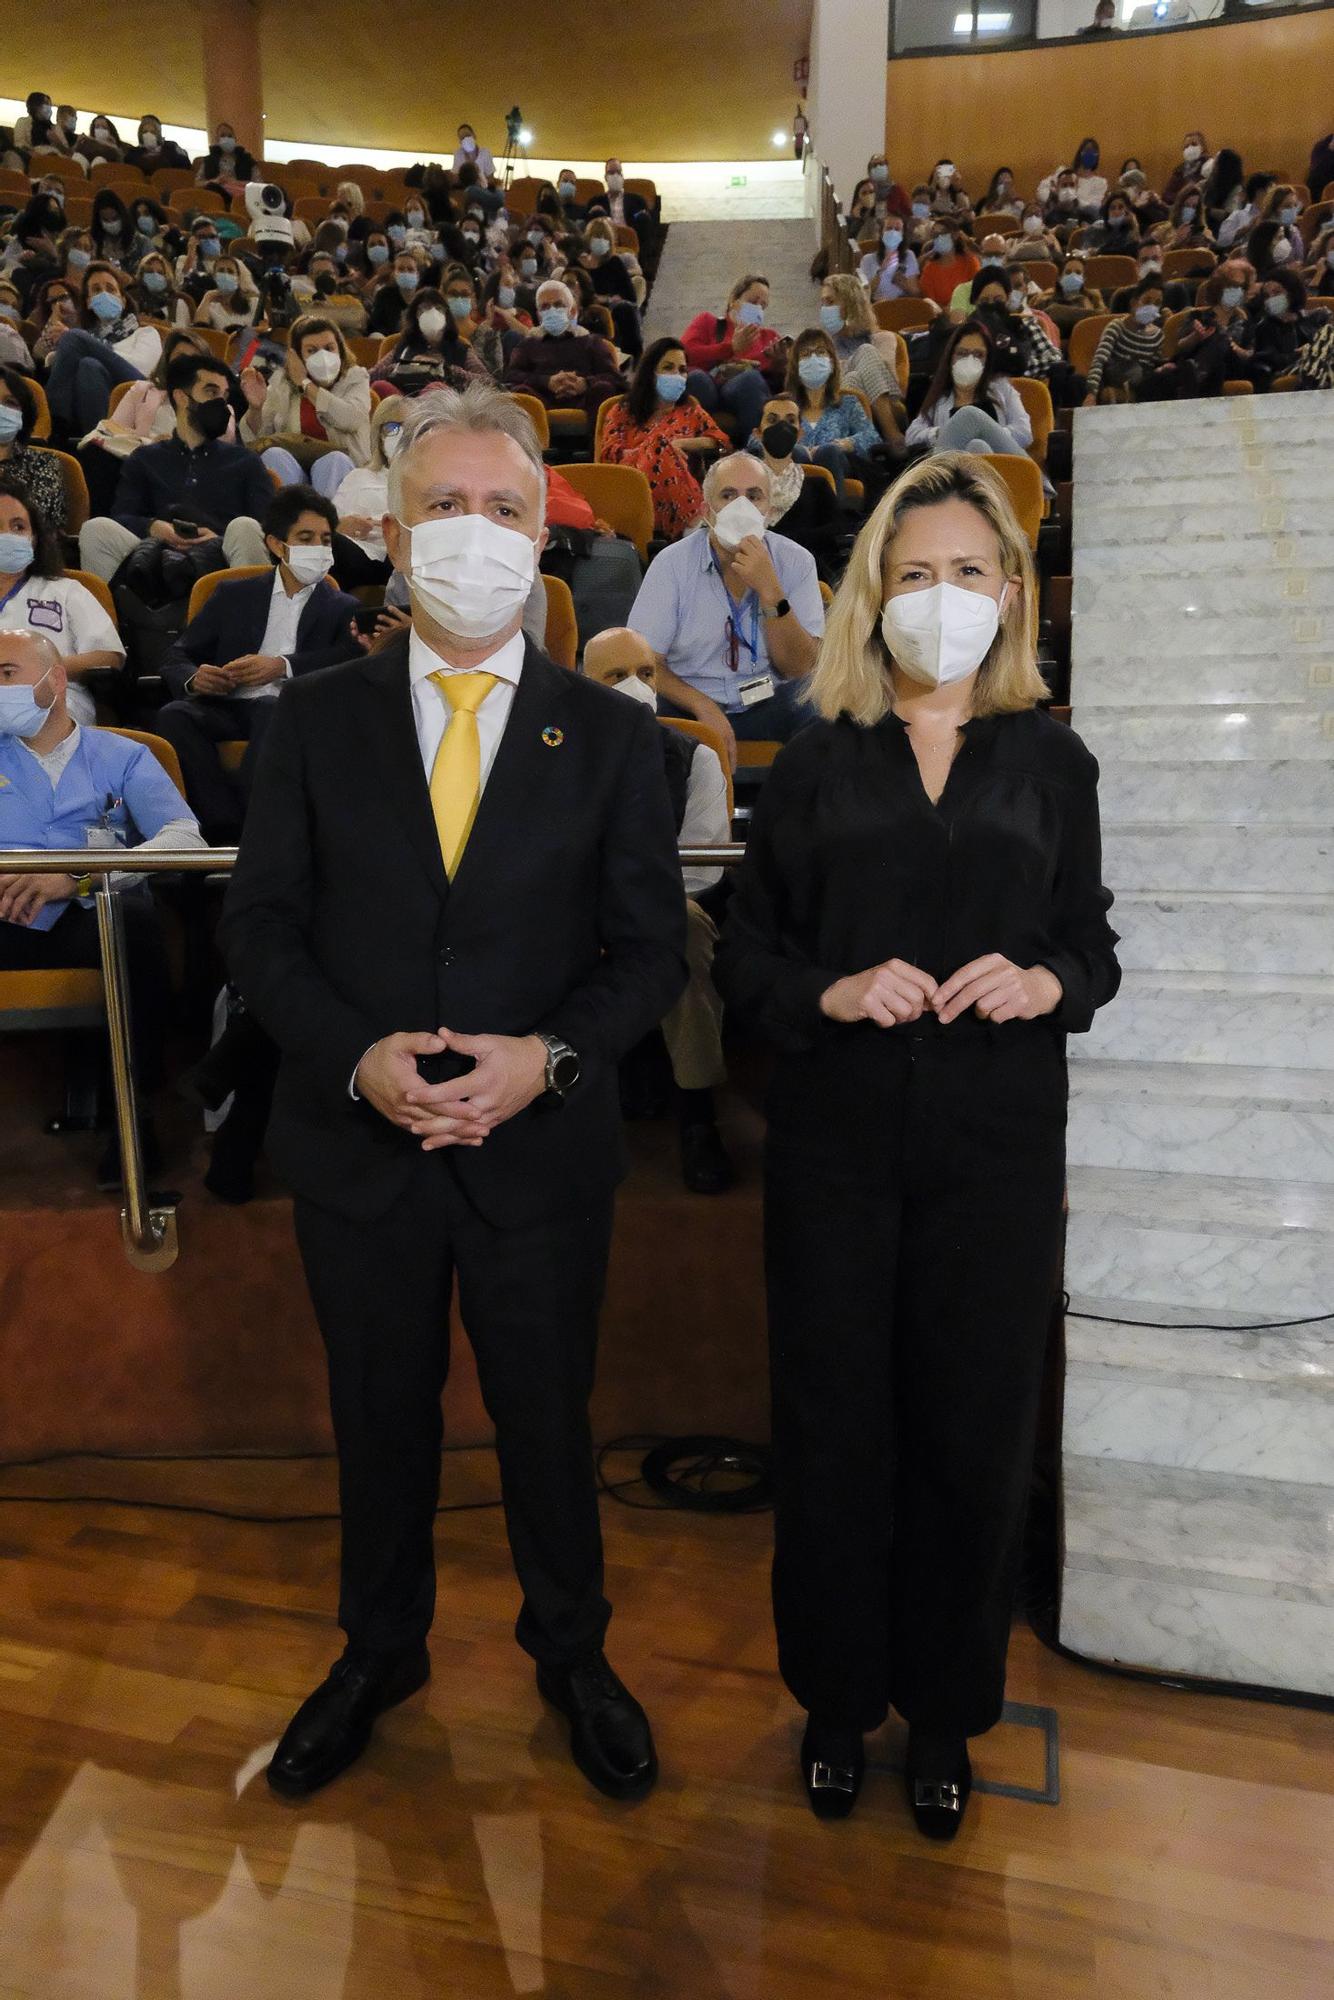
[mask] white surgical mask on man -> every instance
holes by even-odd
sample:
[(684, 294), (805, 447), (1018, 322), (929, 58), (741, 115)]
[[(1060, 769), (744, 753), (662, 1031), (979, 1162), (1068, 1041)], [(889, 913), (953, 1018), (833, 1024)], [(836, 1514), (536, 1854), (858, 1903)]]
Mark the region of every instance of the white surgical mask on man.
[(632, 674), (620, 681), (612, 684), (613, 691), (622, 693), (643, 704), (656, 713), (657, 705), (657, 697), (654, 688), (636, 674)]
[(723, 548), (734, 551), (746, 537), (763, 535), (766, 525), (765, 517), (755, 503), (742, 494), (735, 497), (720, 508), (714, 519), (713, 535)]
[(893, 660), (912, 678), (926, 685), (944, 685), (967, 677), (981, 665), (995, 638), (1008, 589), (1008, 584), (999, 603), (989, 595), (944, 582), (926, 589), (906, 592), (891, 598), (882, 610), (881, 633)]
[(304, 588), (317, 582), (331, 570), (333, 563), (333, 553), (331, 548), (318, 545), (289, 545), (285, 559), (288, 567), (298, 583)]
[(531, 591), (536, 568), (536, 546), (531, 538), (477, 513), (421, 522), (410, 527), (408, 581), (415, 604), (446, 631), (465, 639), (485, 639), (498, 632), (520, 612)]

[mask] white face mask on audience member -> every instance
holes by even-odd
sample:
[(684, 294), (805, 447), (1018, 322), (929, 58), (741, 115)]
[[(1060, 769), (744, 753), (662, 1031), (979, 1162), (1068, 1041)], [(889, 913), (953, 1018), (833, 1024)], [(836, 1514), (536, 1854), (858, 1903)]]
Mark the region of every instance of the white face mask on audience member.
[(304, 354), (304, 364), (308, 374), (318, 385), (327, 386), (337, 379), (341, 369), (341, 357), (336, 351), (320, 349)]
[(756, 503), (744, 495), (733, 498), (720, 507), (713, 520), (712, 531), (715, 539), (724, 549), (733, 550), (745, 539), (752, 536), (762, 536), (766, 526), (765, 517)]

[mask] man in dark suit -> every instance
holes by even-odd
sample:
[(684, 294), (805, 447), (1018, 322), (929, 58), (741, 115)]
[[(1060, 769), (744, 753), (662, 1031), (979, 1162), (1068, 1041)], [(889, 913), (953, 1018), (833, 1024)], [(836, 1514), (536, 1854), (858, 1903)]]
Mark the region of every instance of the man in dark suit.
[(569, 1718), (575, 1762), (607, 1795), (638, 1796), (658, 1770), (648, 1721), (602, 1653), (608, 1617), (587, 1406), (621, 1150), (616, 1064), (674, 1002), (685, 982), (682, 882), (655, 721), (637, 705), (558, 668), (522, 635), (521, 616), (544, 540), (544, 466), (529, 419), (489, 385), (421, 397), (390, 469), (386, 548), (410, 581), (414, 623), (380, 652), (286, 687), (268, 732), (220, 934), (244, 999), (283, 1051), (268, 1151), (295, 1191), (297, 1236), (329, 1360), (343, 1521), (340, 1615), (348, 1649), (289, 1725), (268, 1771), (271, 1786), (289, 1798), (314, 1791), (362, 1753), (376, 1716), (424, 1683), (435, 1590), (433, 1545), (450, 1298), (454, 1281), (495, 1432), (510, 1545), (523, 1596), (516, 1637), (536, 1661), (539, 1690)]
[[(211, 842), (228, 842), (239, 832), (260, 741), (275, 712), (275, 697), (287, 680), (348, 658), (359, 645), (352, 622), (360, 604), (328, 581), (337, 516), (331, 501), (305, 485), (288, 485), (272, 495), (263, 520), (265, 547), (277, 566), (273, 574), (220, 583), (180, 635), (163, 665), (163, 676), (175, 698), (158, 711), (157, 730), (176, 747), (189, 800)], [(249, 746), (235, 775), (223, 770), (217, 746), (242, 738)]]

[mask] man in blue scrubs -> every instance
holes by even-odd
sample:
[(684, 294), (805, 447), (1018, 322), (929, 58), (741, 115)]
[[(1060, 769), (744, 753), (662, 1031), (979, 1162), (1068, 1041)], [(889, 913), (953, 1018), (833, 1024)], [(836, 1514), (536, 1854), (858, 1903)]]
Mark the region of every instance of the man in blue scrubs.
[[(108, 730), (78, 725), (66, 706), (67, 677), (54, 646), (38, 634), (0, 632), (0, 849), (203, 847), (196, 818), (157, 759), (145, 746)], [(91, 877), (0, 872), (0, 971), (96, 967), (100, 961)], [(156, 906), (141, 879), (117, 874), (125, 917), (132, 1034), (137, 1078), (146, 1098), (159, 1085), (170, 1000), (169, 977)], [(119, 1185), (119, 1154), (114, 1139), (99, 1171), (99, 1186)], [(144, 1119), (145, 1164), (151, 1172), (161, 1160), (150, 1120)]]

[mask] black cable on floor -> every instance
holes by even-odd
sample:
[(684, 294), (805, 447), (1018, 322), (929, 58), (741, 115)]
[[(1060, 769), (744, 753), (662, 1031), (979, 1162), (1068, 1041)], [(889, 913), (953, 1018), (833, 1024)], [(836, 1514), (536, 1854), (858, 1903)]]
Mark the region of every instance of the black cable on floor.
[(1088, 1313), (1071, 1309), (1069, 1292), (1062, 1294), (1065, 1317), (1093, 1323), (1141, 1327), (1152, 1330), (1181, 1331), (1263, 1332), (1285, 1330), (1334, 1321), (1334, 1311), (1276, 1322), (1230, 1324), (1201, 1322), (1162, 1322)]
[[(675, 1509), (700, 1513), (732, 1514), (765, 1510), (772, 1505), (771, 1448), (709, 1433), (674, 1437), (632, 1435), (610, 1441), (598, 1451), (596, 1464), (599, 1489), (620, 1504), (650, 1512)], [(626, 1480), (610, 1483), (605, 1474), (605, 1460), (613, 1451), (644, 1450), (639, 1474)], [(629, 1490), (642, 1485), (657, 1497), (652, 1500), (628, 1498)]]

